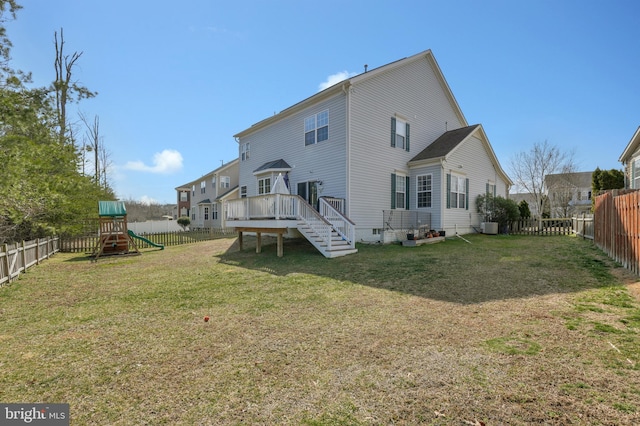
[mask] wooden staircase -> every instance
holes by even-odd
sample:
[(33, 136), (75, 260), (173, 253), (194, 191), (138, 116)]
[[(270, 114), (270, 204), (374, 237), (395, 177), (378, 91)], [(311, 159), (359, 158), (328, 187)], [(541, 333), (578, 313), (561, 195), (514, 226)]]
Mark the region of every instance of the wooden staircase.
[(328, 235), (322, 231), (318, 232), (318, 226), (313, 227), (309, 224), (304, 222), (299, 222), (297, 229), (302, 235), (327, 258), (332, 258), (357, 253), (358, 250), (350, 244), (332, 227), (328, 229)]

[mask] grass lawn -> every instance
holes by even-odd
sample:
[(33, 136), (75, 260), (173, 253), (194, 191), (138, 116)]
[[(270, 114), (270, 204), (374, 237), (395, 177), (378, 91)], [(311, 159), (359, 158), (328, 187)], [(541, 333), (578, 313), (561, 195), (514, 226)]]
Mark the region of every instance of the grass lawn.
[(306, 242), (286, 241), (283, 258), (277, 258), (275, 244), (264, 246), (261, 255), (249, 248), (239, 253), (235, 238), (146, 251), (140, 257), (103, 257), (95, 263), (77, 254), (58, 254), (0, 290), (0, 402), (70, 403), (71, 425), (238, 425), (242, 424), (285, 425), (481, 425), (625, 425), (640, 424), (640, 305), (637, 280), (605, 257), (590, 242), (571, 237), (474, 236), (418, 247), (358, 245), (359, 254), (327, 260)]

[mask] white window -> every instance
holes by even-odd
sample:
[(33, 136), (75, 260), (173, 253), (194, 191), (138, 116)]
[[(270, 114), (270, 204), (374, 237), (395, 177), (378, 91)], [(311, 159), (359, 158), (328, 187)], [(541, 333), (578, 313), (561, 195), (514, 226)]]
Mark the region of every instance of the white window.
[(240, 198), (246, 198), (247, 196), (247, 186), (241, 186), (240, 189)]
[(181, 191), (180, 194), (180, 201), (184, 202), (188, 201), (188, 193), (185, 191)]
[(406, 177), (401, 175), (396, 175), (396, 209), (404, 209), (406, 200)]
[(223, 188), (229, 188), (230, 186), (230, 177), (228, 176), (221, 176), (220, 179), (220, 187)]
[(214, 175), (211, 180), (212, 186), (214, 189), (216, 186), (216, 176)]
[(632, 177), (633, 175), (632, 189), (640, 189), (640, 158), (636, 159), (633, 163), (633, 168)]
[(241, 161), (245, 161), (249, 159), (250, 155), (250, 144), (248, 143), (243, 143), (241, 146)]
[(258, 179), (258, 193), (259, 195), (264, 194), (269, 194), (271, 190), (271, 177), (266, 177), (268, 178), (264, 178)]
[(206, 192), (206, 181), (201, 181), (200, 188), (201, 194), (207, 193)]
[(209, 218), (209, 207), (204, 207), (204, 220), (208, 220)]
[(328, 139), (329, 114), (327, 109), (315, 115), (308, 117), (304, 120), (304, 131), (305, 145), (311, 145)]
[(213, 220), (217, 220), (218, 218), (218, 204), (216, 203), (215, 202), (212, 206), (212, 218)]
[(192, 185), (192, 196), (195, 196), (195, 185)]
[(406, 133), (406, 123), (398, 119), (397, 118), (396, 125), (396, 134), (395, 138), (396, 142), (396, 147), (403, 149), (405, 149)]
[(417, 176), (417, 208), (427, 208), (432, 207), (432, 176), (433, 175), (429, 174)]
[(466, 208), (466, 179), (461, 176), (451, 175), (450, 190), (450, 208), (459, 208), (463, 209)]

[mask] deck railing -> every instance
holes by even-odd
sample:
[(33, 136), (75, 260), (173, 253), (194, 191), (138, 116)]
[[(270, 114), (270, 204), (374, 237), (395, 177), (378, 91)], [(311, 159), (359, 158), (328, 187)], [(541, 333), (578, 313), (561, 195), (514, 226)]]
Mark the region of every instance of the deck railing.
[(329, 199), (321, 197), (319, 201), (320, 215), (323, 217), (333, 225), (336, 231), (342, 238), (353, 246), (355, 239), (355, 224), (342, 213), (344, 206), (343, 204), (344, 200), (333, 198)]
[(265, 194), (259, 196), (243, 198), (235, 200), (227, 201), (226, 218), (228, 220), (273, 219), (294, 219), (298, 216), (297, 207), (298, 195), (278, 194)]

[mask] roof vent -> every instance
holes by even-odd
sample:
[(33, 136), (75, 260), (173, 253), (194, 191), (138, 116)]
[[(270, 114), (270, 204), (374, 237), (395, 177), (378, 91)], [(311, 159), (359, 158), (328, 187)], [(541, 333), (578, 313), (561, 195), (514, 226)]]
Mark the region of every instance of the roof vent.
[(368, 67), (368, 66), (366, 63), (364, 66), (364, 71), (366, 74)]

